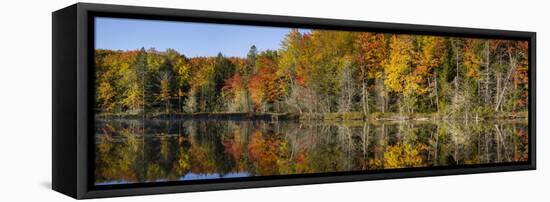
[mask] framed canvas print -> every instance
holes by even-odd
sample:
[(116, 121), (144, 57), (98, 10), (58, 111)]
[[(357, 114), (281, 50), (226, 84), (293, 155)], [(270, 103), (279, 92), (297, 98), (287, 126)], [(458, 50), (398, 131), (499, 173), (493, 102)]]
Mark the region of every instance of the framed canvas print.
[(264, 15), (79, 3), (53, 13), (53, 189), (76, 198), (88, 198), (321, 183), (525, 170), (535, 170), (535, 93), (536, 41), (534, 32), (493, 30)]

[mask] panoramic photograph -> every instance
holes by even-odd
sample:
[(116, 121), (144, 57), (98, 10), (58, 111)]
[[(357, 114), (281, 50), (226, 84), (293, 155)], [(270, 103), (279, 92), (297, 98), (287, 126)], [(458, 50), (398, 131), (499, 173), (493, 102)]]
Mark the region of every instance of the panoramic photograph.
[(527, 41), (512, 40), (311, 29), (96, 17), (95, 22), (95, 101), (94, 105), (95, 119), (94, 185), (109, 185), (177, 181), (195, 181), (219, 179), (346, 172), (375, 172), (398, 169), (425, 169), (506, 164), (529, 161), (528, 92), (529, 46)]

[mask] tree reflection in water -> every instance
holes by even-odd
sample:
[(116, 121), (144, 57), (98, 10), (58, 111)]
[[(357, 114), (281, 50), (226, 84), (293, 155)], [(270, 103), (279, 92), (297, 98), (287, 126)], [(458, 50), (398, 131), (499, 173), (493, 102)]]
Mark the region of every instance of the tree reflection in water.
[(443, 121), (433, 122), (344, 122), (329, 123), (281, 121), (277, 122), (255, 121), (197, 121), (181, 120), (164, 121), (158, 120), (145, 122), (130, 120), (110, 120), (106, 122), (100, 120), (96, 121), (95, 180), (96, 185), (163, 181), (192, 180), (313, 173), (422, 167), (449, 166), (528, 161), (528, 126), (526, 121), (448, 123)]

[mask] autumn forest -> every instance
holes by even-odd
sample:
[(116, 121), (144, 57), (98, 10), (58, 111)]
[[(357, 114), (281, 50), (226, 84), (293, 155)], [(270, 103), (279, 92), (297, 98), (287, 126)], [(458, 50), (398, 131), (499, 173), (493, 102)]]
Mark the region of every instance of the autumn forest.
[[(94, 175), (96, 185), (195, 180), (356, 171), (489, 164), (524, 162), (529, 159), (528, 118), (529, 46), (527, 41), (344, 31), (285, 29), (274, 38), (279, 45), (268, 48), (255, 42), (241, 46), (242, 55), (222, 52), (237, 49), (211, 42), (215, 52), (204, 56), (191, 51), (200, 47), (191, 45), (190, 49), (180, 49), (187, 44), (170, 43), (173, 47), (162, 50), (140, 43), (133, 49), (95, 48), (95, 116), (96, 138)], [(197, 24), (186, 32), (175, 32), (181, 34), (195, 31), (196, 36), (216, 37), (198, 31)], [(243, 35), (255, 31), (251, 28), (232, 35)], [(225, 38), (220, 44), (237, 39)], [(125, 33), (130, 39), (133, 33)]]
[(260, 52), (252, 44), (246, 58), (226, 57), (221, 52), (215, 57), (188, 57), (172, 49), (158, 51), (154, 49), (127, 51), (96, 50), (97, 88), (96, 109), (99, 115), (144, 115), (148, 117), (177, 114), (216, 113), (293, 114), (295, 118), (320, 119), (367, 119), (371, 114), (381, 118), (386, 114), (399, 114), (399, 118), (410, 118), (416, 113), (436, 115), (441, 118), (487, 118), (501, 115), (514, 116), (527, 111), (528, 87), (528, 43), (523, 41), (455, 38), (447, 37), (386, 34), (379, 33), (314, 30), (306, 34), (292, 29), (281, 42), (282, 46), (279, 50), (268, 50)]

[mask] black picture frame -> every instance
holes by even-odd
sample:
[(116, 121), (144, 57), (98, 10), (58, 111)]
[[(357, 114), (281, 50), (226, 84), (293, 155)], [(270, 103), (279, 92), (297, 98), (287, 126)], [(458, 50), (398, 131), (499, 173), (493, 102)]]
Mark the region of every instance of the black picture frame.
[[(53, 25), (52, 30), (52, 115), (52, 189), (77, 199), (122, 196), (171, 193), (233, 189), (357, 181), (402, 178), (526, 170), (536, 170), (536, 32), (530, 32), (451, 27), (329, 19), (234, 13), (161, 8), (82, 3), (78, 3), (54, 12), (52, 16)], [(93, 185), (94, 133), (94, 112), (91, 105), (94, 101), (94, 17), (111, 17), (176, 21), (284, 27), (317, 28), (356, 31), (366, 31), (392, 33), (419, 34), (500, 39), (513, 39), (528, 40), (529, 44), (529, 119), (529, 160), (524, 163), (505, 163), (469, 166), (413, 169), (402, 169), (360, 172), (307, 174), (286, 176), (260, 177), (250, 177), (242, 179), (209, 180), (184, 184), (180, 182), (164, 182), (141, 184), (130, 184), (122, 186), (106, 186), (98, 187)]]

